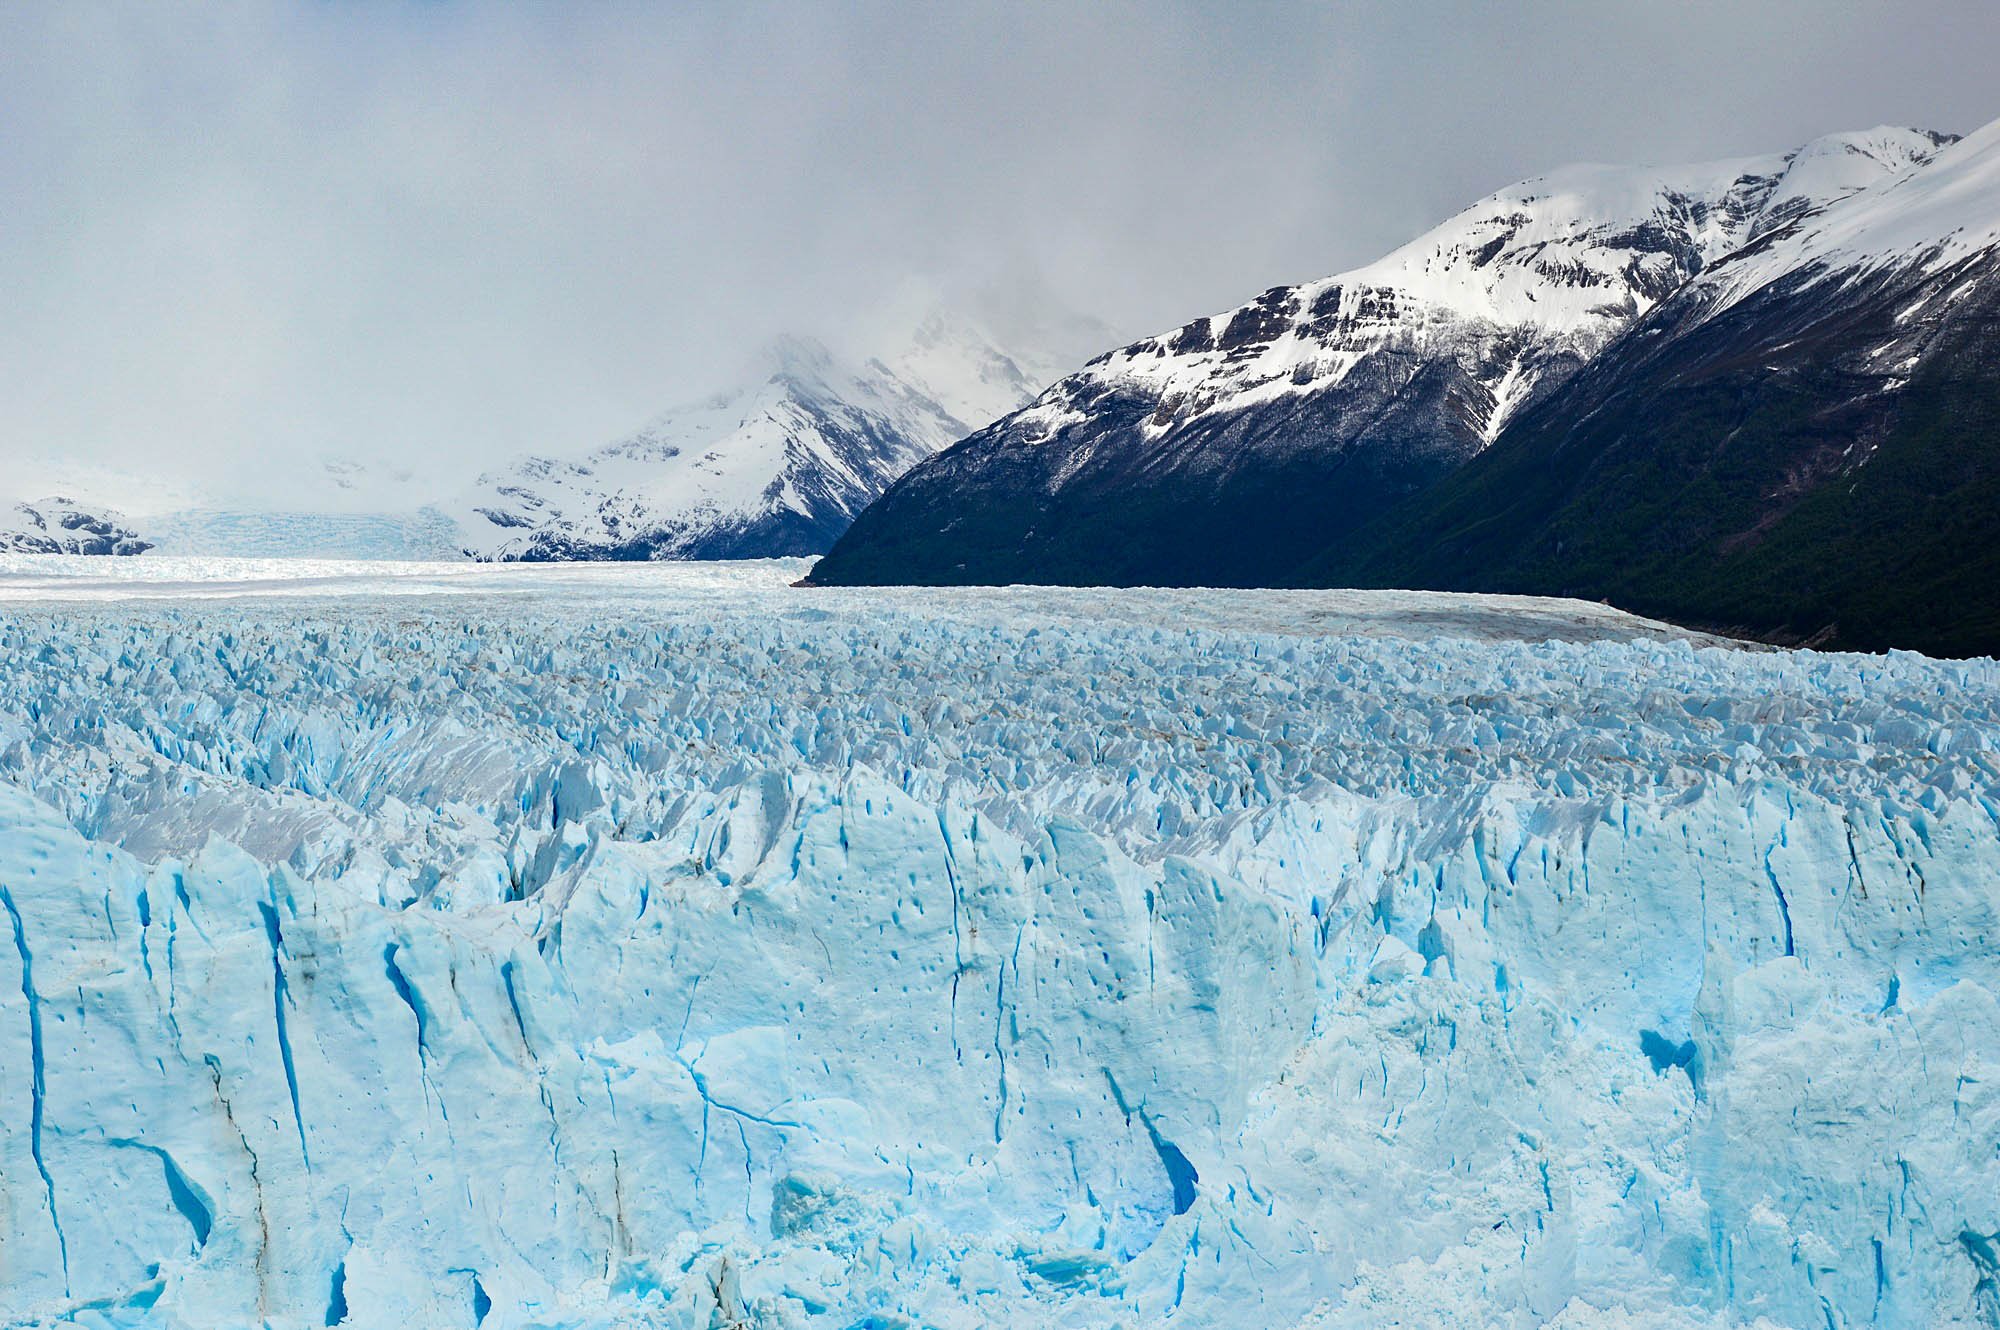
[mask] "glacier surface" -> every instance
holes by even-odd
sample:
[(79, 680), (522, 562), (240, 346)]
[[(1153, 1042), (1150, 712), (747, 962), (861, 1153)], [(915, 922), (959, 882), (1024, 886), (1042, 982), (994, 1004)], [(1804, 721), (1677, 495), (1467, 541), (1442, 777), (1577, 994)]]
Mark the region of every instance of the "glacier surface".
[(1994, 663), (1736, 650), (1577, 602), (1340, 592), (794, 591), (798, 565), (516, 569), (0, 558), (0, 1284), (0, 1324), (200, 1327), (1989, 1326), (2000, 1323), (2000, 671)]

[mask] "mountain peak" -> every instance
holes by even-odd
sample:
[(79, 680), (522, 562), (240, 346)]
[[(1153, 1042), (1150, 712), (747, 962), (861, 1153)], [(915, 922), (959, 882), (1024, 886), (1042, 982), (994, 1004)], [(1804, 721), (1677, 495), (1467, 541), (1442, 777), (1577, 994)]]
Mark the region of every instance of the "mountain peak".
[(867, 512), (812, 576), (818, 581), (1066, 581), (1267, 585), (1292, 575), (1315, 549), (1451, 474), (1554, 396), (1661, 304), (1715, 273), (1736, 282), (1798, 272), (1814, 246), (1904, 257), (1965, 252), (2000, 225), (2000, 128), (1963, 139), (1892, 126), (1824, 136), (1787, 153), (1666, 167), (1567, 166), (1496, 191), (1378, 261), (1329, 278), (1270, 289), (1248, 303), (1100, 356), (1022, 410), (912, 471)]
[(834, 356), (823, 343), (810, 336), (787, 333), (771, 338), (762, 349), (761, 358), (773, 377), (802, 378), (815, 381), (822, 380), (830, 374), (834, 366)]
[(119, 555), (139, 554), (152, 546), (132, 531), (123, 515), (112, 509), (91, 507), (64, 496), (53, 496), (31, 501), (0, 501), (0, 553)]
[[(1773, 237), (1769, 244), (1744, 250), (1710, 275), (1715, 311), (1725, 309), (1783, 275), (1841, 275), (1862, 270), (1917, 266), (1936, 269), (2000, 247), (2000, 119), (1964, 137), (1908, 131), (1936, 144), (1926, 157), (1880, 177), (1867, 188), (1852, 189), (1813, 212), (1811, 224)], [(1857, 146), (1845, 156), (1838, 142), (1821, 148), (1818, 157), (1848, 164), (1863, 151)]]
[(934, 306), (918, 323), (906, 342), (878, 362), (888, 373), (915, 386), (961, 424), (961, 434), (980, 428), (1028, 401), (1059, 374), (1061, 370), (1027, 356), (1002, 350), (992, 332), (964, 312)]
[(888, 355), (853, 363), (813, 337), (795, 334), (774, 338), (761, 352), (757, 374), (743, 385), (665, 413), (624, 439), (570, 461), (531, 457), (486, 477), (447, 505), (470, 555), (499, 559), (767, 557), (822, 553), (860, 510), (911, 465), (1028, 399), (1039, 385), (973, 321), (935, 308)]
[(1830, 134), (1814, 139), (1786, 157), (1784, 169), (1766, 201), (1751, 238), (1766, 234), (1844, 197), (1927, 162), (1958, 136), (1896, 126), (1879, 126), (1873, 129)]

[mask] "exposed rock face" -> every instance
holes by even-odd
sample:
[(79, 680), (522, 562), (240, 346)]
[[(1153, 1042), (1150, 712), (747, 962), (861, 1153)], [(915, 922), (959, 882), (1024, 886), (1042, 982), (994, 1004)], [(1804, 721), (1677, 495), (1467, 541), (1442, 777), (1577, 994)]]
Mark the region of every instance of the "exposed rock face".
[(56, 497), (0, 507), (0, 552), (56, 554), (133, 555), (152, 548), (152, 544), (126, 525), (124, 517), (113, 510), (87, 507), (65, 497)]
[(1536, 592), (1610, 598), (1624, 607), (1778, 639), (1875, 649), (1899, 646), (1946, 654), (2000, 653), (2000, 123), (1943, 150), (1926, 166), (1768, 232), (1686, 284), (1545, 404), (1525, 412), (1490, 451), (1402, 510), (1326, 550), (1302, 576), (1331, 583)]
[(815, 582), (1048, 582), (1269, 584), (1286, 580), (1330, 541), (1457, 470), (1663, 299), (1729, 254), (1777, 234), (1830, 202), (1927, 161), (1947, 139), (1929, 133), (1888, 129), (1826, 138), (1785, 156), (1668, 169), (1570, 168), (1499, 192), (1378, 263), (1325, 281), (1272, 289), (1247, 305), (1103, 356), (1032, 403), (914, 470), (863, 517), (813, 574)]

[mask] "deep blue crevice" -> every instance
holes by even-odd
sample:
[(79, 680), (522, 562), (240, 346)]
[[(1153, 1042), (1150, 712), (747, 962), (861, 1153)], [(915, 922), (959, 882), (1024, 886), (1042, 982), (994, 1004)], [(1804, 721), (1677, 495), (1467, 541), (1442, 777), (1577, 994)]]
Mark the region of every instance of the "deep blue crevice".
[(161, 1164), (170, 1198), (177, 1209), (189, 1223), (198, 1246), (205, 1246), (213, 1229), (213, 1215), (208, 1205), (200, 1198), (174, 1160), (163, 1149), (157, 1152)]
[(1192, 1206), (1197, 1194), (1198, 1172), (1182, 1151), (1172, 1142), (1163, 1137), (1142, 1106), (1136, 1108), (1129, 1106), (1109, 1068), (1104, 1068), (1104, 1074), (1117, 1107), (1128, 1119), (1136, 1114), (1146, 1131), (1167, 1176), (1171, 1190), (1173, 1214), (1185, 1214)]
[(392, 942), (384, 950), (385, 973), (396, 994), (411, 1011), (415, 1020), (418, 1050), (421, 1057), (425, 1050), (426, 1022), (424, 1012), (413, 987), (396, 962), (397, 946)]
[(277, 913), (273, 905), (267, 902), (259, 902), (258, 907), (263, 920), (271, 950), (274, 981), (274, 1019), (283, 1069), (287, 1085), (303, 1162), (310, 1169), (310, 1158), (303, 1123), (297, 1075), (287, 1021), (288, 983), (282, 960), (283, 939)]
[(1655, 1073), (1663, 1073), (1672, 1067), (1686, 1071), (1692, 1080), (1694, 1076), (1693, 1066), (1698, 1052), (1697, 1044), (1691, 1040), (1676, 1043), (1655, 1030), (1645, 1029), (1640, 1032), (1639, 1039), (1641, 1051), (1648, 1059)]
[(1779, 881), (1777, 873), (1770, 863), (1770, 855), (1768, 852), (1765, 858), (1767, 878), (1774, 892), (1781, 914), (1784, 930), (1784, 953), (1787, 957), (1796, 955), (1793, 921), (1790, 913), (1788, 900)]
[(523, 1012), (514, 979), (514, 962), (510, 959), (502, 962), (499, 969), (510, 1010), (523, 1046), (533, 1055), (533, 1048), (528, 1036)]
[(1192, 1206), (1197, 1194), (1198, 1172), (1178, 1147), (1161, 1136), (1147, 1114), (1142, 1111), (1140, 1116), (1166, 1171), (1172, 1188), (1173, 1200), (1173, 1211), (1176, 1215), (1185, 1214)]
[(329, 1299), (324, 1321), (326, 1327), (336, 1327), (346, 1320), (349, 1310), (345, 1292), (346, 1278), (345, 1263), (343, 1259), (334, 1269), (331, 1280)]
[(1009, 1091), (1007, 1076), (1006, 1051), (1002, 1041), (1002, 1023), (1005, 1012), (1006, 962), (1002, 961), (997, 971), (996, 988), (995, 1021), (992, 1045), (998, 1064), (998, 1094), (993, 1123), (994, 1140), (997, 1145), (1003, 1140), (1004, 1116), (1008, 1105)]
[(45, 1187), (52, 1225), (58, 1241), (65, 1295), (69, 1295), (69, 1271), (66, 1239), (59, 1218), (52, 1175), (47, 1167), (43, 1151), (46, 1087), (46, 1069), (39, 1000), (32, 981), (32, 959), (25, 935), (24, 922), (9, 891), (0, 886), (0, 904), (9, 916), (21, 968), (21, 986), (27, 1006), (31, 1061), (31, 1155)]
[(139, 1140), (127, 1138), (112, 1138), (109, 1143), (115, 1146), (140, 1150), (155, 1156), (161, 1164), (170, 1201), (191, 1228), (197, 1249), (205, 1247), (212, 1232), (214, 1219), (212, 1206), (200, 1190), (188, 1178), (178, 1164), (166, 1150)]

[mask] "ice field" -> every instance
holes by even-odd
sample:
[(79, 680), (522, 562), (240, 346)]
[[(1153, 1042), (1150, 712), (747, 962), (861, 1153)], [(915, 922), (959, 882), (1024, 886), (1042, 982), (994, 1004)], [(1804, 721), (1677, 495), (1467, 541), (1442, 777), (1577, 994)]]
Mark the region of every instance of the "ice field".
[(785, 1327), (2000, 1326), (2000, 665), (1737, 649), (1578, 602), (1393, 593), (791, 589), (804, 564), (504, 566), (3, 557), (0, 581), (0, 1325), (201, 1327)]

